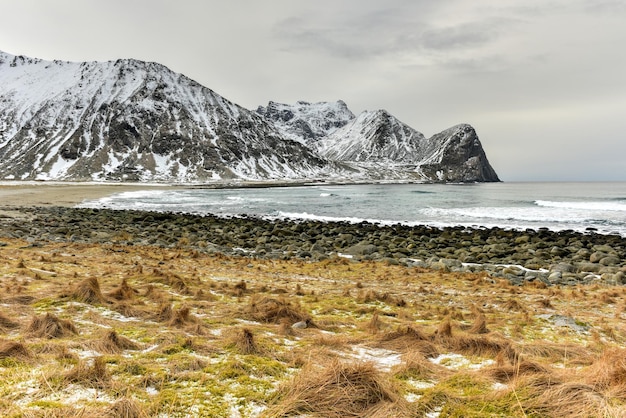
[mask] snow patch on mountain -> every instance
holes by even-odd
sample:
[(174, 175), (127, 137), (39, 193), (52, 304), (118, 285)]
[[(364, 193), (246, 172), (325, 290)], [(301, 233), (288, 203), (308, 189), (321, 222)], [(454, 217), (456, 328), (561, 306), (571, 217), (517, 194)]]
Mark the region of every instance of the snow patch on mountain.
[(344, 126), (355, 117), (344, 101), (340, 100), (334, 102), (322, 102), (312, 103), (304, 101), (299, 101), (294, 105), (278, 103), (270, 101), (266, 107), (260, 105), (255, 112), (273, 123), (285, 137), (303, 143), (309, 144), (327, 136), (336, 130)]
[(384, 110), (365, 111), (360, 114), (348, 124), (332, 133), (315, 144), (319, 153), (329, 159), (358, 162), (381, 162), (399, 164), (415, 164), (423, 158), (423, 149), (428, 147), (424, 135), (403, 123)]
[(259, 179), (316, 177), (328, 165), (326, 161), (301, 144), (286, 140), (276, 128), (262, 117), (225, 99), (211, 90), (180, 74), (174, 73), (162, 65), (134, 60), (77, 63), (62, 61), (46, 61), (0, 53), (0, 178), (76, 180), (120, 180), (193, 182), (225, 178)]

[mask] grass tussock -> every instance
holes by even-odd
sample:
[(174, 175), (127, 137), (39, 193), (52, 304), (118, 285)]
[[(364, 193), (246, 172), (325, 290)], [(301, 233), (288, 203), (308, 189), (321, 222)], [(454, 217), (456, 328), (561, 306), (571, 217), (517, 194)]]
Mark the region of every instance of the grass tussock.
[(376, 334), (381, 330), (384, 325), (380, 318), (380, 316), (378, 312), (374, 312), (371, 319), (366, 323), (365, 328), (368, 332), (372, 334)]
[(381, 336), (380, 341), (382, 343), (388, 343), (387, 346), (392, 345), (397, 345), (403, 347), (408, 346), (417, 341), (426, 341), (430, 340), (429, 336), (415, 326), (398, 326), (395, 330), (388, 332)]
[(531, 344), (520, 344), (516, 345), (516, 349), (520, 354), (525, 356), (539, 359), (545, 362), (554, 363), (559, 363), (570, 366), (587, 366), (592, 364), (595, 360), (595, 353), (586, 347), (570, 343), (555, 343), (541, 340), (535, 341)]
[(102, 304), (107, 301), (105, 297), (101, 291), (100, 286), (98, 279), (94, 277), (89, 278), (85, 279), (78, 283), (73, 290), (71, 297), (76, 300), (82, 302), (92, 304)]
[(487, 326), (487, 322), (485, 314), (480, 310), (474, 306), (472, 308), (472, 313), (474, 314), (475, 318), (469, 330), (470, 333), (475, 334), (487, 334), (490, 332)]
[(604, 417), (608, 418), (623, 416), (616, 407), (612, 405), (611, 400), (589, 385), (573, 382), (555, 383), (546, 388), (542, 385), (538, 386), (524, 385), (522, 390), (528, 397), (521, 402), (527, 415), (551, 417), (572, 417), (576, 418), (597, 417)]
[(279, 298), (274, 298), (261, 295), (253, 295), (248, 306), (248, 316), (253, 320), (266, 323), (280, 323), (283, 318), (293, 323), (310, 319), (309, 315), (303, 312), (300, 306), (294, 302), (290, 301), (283, 297)]
[(119, 302), (114, 304), (112, 309), (117, 312), (126, 317), (142, 317), (146, 315), (146, 312), (142, 309), (133, 304), (127, 303), (129, 302)]
[(626, 386), (626, 349), (620, 348), (612, 348), (604, 352), (585, 370), (584, 379), (585, 383), (604, 391), (611, 391), (616, 389), (623, 390)]
[(95, 357), (90, 365), (87, 361), (80, 361), (70, 370), (63, 376), (63, 382), (68, 384), (73, 383), (77, 383), (86, 387), (97, 388), (106, 388), (110, 386), (111, 380), (111, 376), (106, 367), (106, 363), (103, 357)]
[(171, 317), (168, 324), (174, 327), (181, 327), (185, 325), (192, 324), (197, 322), (196, 318), (192, 315), (189, 306), (184, 305), (178, 309), (173, 311)]
[(28, 305), (32, 303), (36, 299), (34, 296), (30, 295), (14, 295), (16, 296), (12, 296), (1, 299), (2, 303), (8, 304), (11, 305)]
[(48, 313), (41, 316), (35, 316), (32, 320), (27, 329), (27, 332), (32, 336), (40, 338), (45, 338), (49, 339), (66, 337), (78, 334), (78, 330), (72, 321), (59, 318), (53, 314)]
[(234, 333), (233, 337), (231, 342), (240, 354), (248, 355), (253, 354), (260, 354), (261, 351), (256, 343), (254, 335), (252, 331), (248, 328), (241, 328)]
[(108, 294), (109, 297), (117, 301), (126, 301), (134, 299), (139, 292), (131, 287), (128, 283), (126, 279), (123, 279), (120, 285), (112, 292)]
[(127, 397), (123, 397), (115, 402), (109, 409), (107, 415), (112, 418), (148, 418), (148, 414), (140, 405), (137, 401), (131, 398)]
[(153, 315), (152, 319), (158, 322), (168, 322), (172, 320), (174, 316), (174, 311), (171, 303), (167, 302), (163, 303), (159, 306), (155, 315)]
[(110, 354), (117, 354), (127, 350), (137, 350), (141, 347), (138, 344), (127, 338), (118, 334), (115, 330), (110, 330), (105, 332), (103, 336), (96, 341), (93, 345), (93, 349), (101, 353)]
[(316, 365), (310, 364), (304, 367), (292, 381), (282, 387), (275, 402), (262, 416), (269, 417), (277, 417), (310, 414), (314, 416), (333, 418), (354, 417), (379, 417), (388, 416), (390, 411), (394, 411), (396, 417), (411, 416), (408, 402), (400, 396), (396, 387), (370, 363), (342, 363), (338, 361), (332, 361), (326, 364)]
[(402, 363), (393, 369), (395, 375), (398, 376), (409, 377), (421, 379), (431, 379), (444, 377), (450, 374), (450, 371), (443, 367), (429, 360), (422, 350), (411, 350), (402, 355)]
[(513, 364), (502, 365), (486, 368), (484, 373), (500, 383), (508, 383), (518, 379), (523, 376), (536, 375), (549, 375), (550, 373), (546, 367), (536, 362), (525, 360), (523, 360)]
[(441, 342), (449, 351), (466, 355), (485, 357), (494, 357), (503, 352), (511, 352), (510, 343), (509, 341), (483, 336), (461, 335), (452, 337)]
[(19, 327), (19, 324), (8, 317), (1, 312), (0, 313), (0, 332), (6, 332), (6, 330), (9, 330), (14, 329)]
[(0, 359), (7, 358), (26, 359), (31, 358), (31, 354), (24, 344), (15, 341), (5, 340), (0, 340)]

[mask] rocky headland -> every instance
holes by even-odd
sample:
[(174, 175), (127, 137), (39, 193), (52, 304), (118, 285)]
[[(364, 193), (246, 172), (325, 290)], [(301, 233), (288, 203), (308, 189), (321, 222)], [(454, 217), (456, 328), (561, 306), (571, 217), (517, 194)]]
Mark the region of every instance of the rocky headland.
[(166, 248), (184, 247), (207, 253), (219, 253), (265, 259), (300, 259), (318, 261), (334, 257), (344, 257), (357, 261), (376, 260), (394, 264), (428, 268), (449, 272), (488, 272), (491, 277), (508, 279), (513, 284), (540, 281), (548, 285), (571, 285), (596, 282), (626, 284), (626, 238), (616, 235), (606, 235), (589, 232), (537, 230), (507, 230), (499, 228), (431, 227), (427, 226), (381, 225), (366, 222), (358, 223), (282, 220), (268, 220), (245, 216), (228, 217), (137, 211), (119, 211), (104, 209), (84, 209), (64, 207), (11, 207), (4, 210), (0, 219), (0, 237), (26, 239), (34, 245), (41, 241), (66, 241), (82, 243), (113, 243), (127, 245), (151, 245)]

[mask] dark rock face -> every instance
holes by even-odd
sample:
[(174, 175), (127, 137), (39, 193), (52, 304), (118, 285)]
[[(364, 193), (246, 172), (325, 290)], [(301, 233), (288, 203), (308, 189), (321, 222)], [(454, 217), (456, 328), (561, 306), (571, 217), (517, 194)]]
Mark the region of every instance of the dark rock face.
[(476, 132), (470, 125), (462, 124), (451, 128), (431, 137), (429, 141), (441, 150), (439, 158), (431, 163), (422, 165), (422, 170), (428, 177), (435, 178), (443, 182), (496, 182), (500, 181), (495, 171), (490, 165)]

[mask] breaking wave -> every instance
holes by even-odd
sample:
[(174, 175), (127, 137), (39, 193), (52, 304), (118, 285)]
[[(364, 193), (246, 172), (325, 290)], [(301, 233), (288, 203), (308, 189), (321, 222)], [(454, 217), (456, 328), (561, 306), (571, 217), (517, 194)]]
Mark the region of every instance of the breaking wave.
[(595, 211), (622, 211), (626, 212), (626, 201), (555, 201), (537, 200), (533, 203), (541, 207), (570, 209)]

